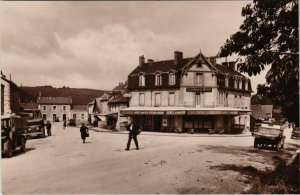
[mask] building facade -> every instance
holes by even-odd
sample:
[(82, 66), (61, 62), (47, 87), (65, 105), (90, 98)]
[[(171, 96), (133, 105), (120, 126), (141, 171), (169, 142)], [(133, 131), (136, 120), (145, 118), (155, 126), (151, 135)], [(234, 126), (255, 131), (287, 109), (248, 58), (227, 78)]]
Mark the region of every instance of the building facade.
[(18, 114), (20, 111), (20, 91), (16, 84), (11, 81), (11, 80), (6, 78), (6, 76), (2, 74), (2, 70), (1, 73), (1, 115), (5, 115), (15, 113), (13, 114)]
[(176, 131), (183, 132), (193, 128), (197, 132), (205, 132), (209, 129), (222, 129), (228, 132), (245, 127), (249, 119), (250, 109), (251, 84), (249, 79), (234, 70), (234, 63), (232, 62), (221, 64), (216, 64), (216, 58), (206, 58), (201, 52), (192, 58), (183, 58), (183, 52), (175, 51), (173, 60), (169, 60), (156, 62), (149, 60), (146, 64), (144, 56), (139, 57), (139, 64), (128, 76), (128, 93), (130, 97), (129, 108), (122, 109), (121, 114), (125, 116), (131, 116), (138, 124), (143, 125), (145, 130), (156, 131)]
[(71, 118), (70, 114), (72, 102), (72, 98), (66, 97), (38, 97), (37, 101), (38, 107), (41, 111), (43, 119), (46, 120), (53, 121), (51, 122), (56, 122), (66, 120)]
[(73, 119), (76, 123), (77, 124), (85, 123), (86, 125), (88, 122), (88, 116), (89, 118), (88, 111), (88, 106), (86, 105), (73, 105), (71, 106), (70, 115), (70, 119)]
[(100, 127), (102, 127), (115, 130), (122, 130), (123, 128), (121, 127), (124, 122), (127, 121), (127, 118), (120, 115), (120, 110), (124, 108), (127, 108), (129, 104), (129, 99), (128, 97), (124, 97), (127, 87), (127, 83), (120, 83), (110, 91), (104, 94), (98, 100), (95, 100), (95, 104), (94, 109), (96, 115), (102, 120), (98, 123), (100, 123)]

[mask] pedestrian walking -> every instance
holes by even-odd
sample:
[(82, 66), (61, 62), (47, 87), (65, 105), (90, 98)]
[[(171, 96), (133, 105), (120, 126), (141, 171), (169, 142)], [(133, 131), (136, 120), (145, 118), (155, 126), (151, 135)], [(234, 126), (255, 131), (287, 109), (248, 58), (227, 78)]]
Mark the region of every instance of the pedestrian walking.
[(137, 135), (141, 132), (142, 128), (137, 126), (138, 125), (135, 125), (133, 120), (131, 117), (128, 121), (128, 125), (126, 127), (127, 131), (129, 131), (129, 135), (126, 149), (124, 149), (128, 151), (130, 149), (130, 145), (132, 138), (134, 141), (136, 146), (136, 150), (139, 150), (138, 140), (137, 139)]
[(85, 142), (86, 137), (89, 137), (88, 129), (84, 124), (83, 122), (82, 125), (80, 129), (81, 137), (83, 141), (84, 144)]
[(66, 120), (64, 120), (63, 123), (63, 129), (67, 128), (66, 127)]
[(50, 124), (49, 119), (46, 124), (47, 134), (49, 136), (53, 135), (51, 133), (51, 122)]

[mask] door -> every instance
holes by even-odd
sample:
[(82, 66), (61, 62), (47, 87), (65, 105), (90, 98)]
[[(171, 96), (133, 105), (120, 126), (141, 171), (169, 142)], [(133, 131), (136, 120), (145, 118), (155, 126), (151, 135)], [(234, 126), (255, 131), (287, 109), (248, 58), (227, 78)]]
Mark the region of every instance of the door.
[(66, 121), (66, 114), (63, 114), (63, 121)]
[(161, 122), (162, 118), (161, 116), (154, 116), (154, 131), (160, 131), (161, 129), (161, 124), (162, 120)]
[(57, 115), (55, 114), (53, 114), (53, 122), (56, 122)]

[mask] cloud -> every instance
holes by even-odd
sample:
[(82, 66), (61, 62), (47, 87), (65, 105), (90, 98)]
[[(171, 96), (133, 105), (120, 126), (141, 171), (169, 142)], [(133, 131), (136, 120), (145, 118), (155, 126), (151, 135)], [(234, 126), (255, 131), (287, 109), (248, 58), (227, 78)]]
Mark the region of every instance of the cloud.
[(56, 87), (64, 86), (103, 89), (110, 89), (120, 82), (125, 82), (129, 73), (138, 65), (138, 56), (143, 55), (156, 61), (168, 59), (172, 59), (174, 50), (184, 51), (184, 57), (192, 57), (200, 50), (209, 56), (216, 55), (222, 45), (229, 36), (237, 31), (243, 20), (240, 15), (241, 8), (249, 2), (214, 1), (166, 2), (118, 2), (92, 1), (84, 2), (77, 1), (73, 2), (3, 2), (1, 38), (2, 54), (1, 58), (3, 71), (7, 74), (12, 73), (14, 80), (17, 84), (30, 85), (52, 85)]

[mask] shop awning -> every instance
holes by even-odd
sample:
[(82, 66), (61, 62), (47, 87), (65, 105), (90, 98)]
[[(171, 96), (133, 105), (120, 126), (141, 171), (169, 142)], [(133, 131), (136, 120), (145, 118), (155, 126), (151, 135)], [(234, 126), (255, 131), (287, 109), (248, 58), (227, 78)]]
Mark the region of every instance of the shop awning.
[(131, 107), (129, 108), (123, 109), (120, 111), (122, 115), (234, 115), (251, 114), (251, 111), (246, 109), (234, 108), (221, 107), (215, 108), (196, 108), (178, 107), (174, 108), (170, 107)]

